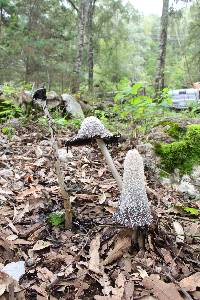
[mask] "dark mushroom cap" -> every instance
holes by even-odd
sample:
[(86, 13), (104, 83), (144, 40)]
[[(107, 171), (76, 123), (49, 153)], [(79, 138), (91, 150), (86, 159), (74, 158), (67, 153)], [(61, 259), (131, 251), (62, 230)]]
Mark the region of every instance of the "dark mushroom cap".
[(46, 88), (43, 87), (38, 89), (34, 92), (33, 96), (33, 100), (39, 100), (37, 99), (45, 101), (47, 99), (46, 92)]
[(90, 144), (96, 141), (96, 139), (103, 139), (106, 144), (114, 143), (118, 143), (120, 138), (120, 135), (112, 135), (105, 127), (99, 119), (93, 116), (84, 119), (79, 130), (77, 135), (73, 138), (71, 140), (65, 141), (65, 145), (68, 146), (74, 146), (85, 145)]

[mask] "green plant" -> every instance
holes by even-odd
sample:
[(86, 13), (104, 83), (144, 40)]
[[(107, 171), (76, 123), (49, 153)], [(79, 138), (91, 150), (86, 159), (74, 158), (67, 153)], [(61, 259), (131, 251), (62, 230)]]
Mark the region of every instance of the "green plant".
[[(132, 127), (132, 128), (136, 128), (142, 131), (146, 131), (153, 127), (160, 118), (163, 117), (166, 112), (169, 112), (169, 108), (170, 100), (167, 96), (163, 96), (162, 100), (158, 103), (153, 101), (153, 99), (149, 97), (144, 95), (140, 95), (142, 86), (142, 84), (136, 84), (132, 87), (128, 86), (123, 89), (117, 93), (114, 100), (115, 104), (113, 108), (114, 112), (118, 115), (118, 118), (124, 122), (128, 122)], [(164, 95), (166, 95), (166, 91), (164, 91)]]
[(43, 116), (41, 117), (39, 117), (37, 121), (38, 124), (42, 126), (47, 126), (48, 122), (47, 117)]
[(154, 99), (155, 102), (161, 104), (163, 106), (168, 107), (170, 107), (168, 106), (172, 104), (172, 100), (169, 94), (169, 90), (168, 88), (164, 88), (158, 97)]
[(172, 137), (177, 140), (181, 139), (185, 134), (186, 132), (186, 128), (182, 127), (177, 123), (175, 122), (169, 121), (167, 122), (162, 122), (162, 125), (167, 125), (170, 127), (165, 130), (171, 137)]
[(57, 125), (61, 127), (65, 127), (68, 123), (68, 121), (64, 118), (61, 117), (59, 118), (54, 119), (54, 123)]
[(94, 115), (99, 119), (100, 119), (103, 124), (107, 127), (109, 127), (109, 119), (108, 117), (110, 113), (107, 111), (99, 110), (95, 110)]
[(2, 88), (3, 94), (6, 96), (10, 96), (14, 94), (18, 91), (20, 90), (18, 89), (11, 83), (4, 83), (3, 87)]
[(50, 215), (49, 213), (48, 219), (48, 223), (54, 226), (58, 226), (62, 224), (63, 222), (64, 224), (65, 218), (65, 213), (62, 211), (58, 211), (54, 212), (53, 211)]
[(80, 128), (80, 127), (82, 120), (79, 118), (74, 118), (70, 120), (69, 122), (70, 126), (71, 124), (73, 128), (74, 127), (76, 129)]
[(184, 213), (185, 215), (185, 213), (195, 216), (199, 216), (200, 214), (200, 210), (196, 208), (186, 206), (183, 204), (177, 204), (179, 205), (175, 205), (175, 208), (179, 210), (179, 211)]
[(22, 115), (22, 111), (20, 107), (15, 104), (14, 104), (12, 100), (7, 99), (0, 102), (0, 120), (5, 121), (6, 119), (18, 117)]

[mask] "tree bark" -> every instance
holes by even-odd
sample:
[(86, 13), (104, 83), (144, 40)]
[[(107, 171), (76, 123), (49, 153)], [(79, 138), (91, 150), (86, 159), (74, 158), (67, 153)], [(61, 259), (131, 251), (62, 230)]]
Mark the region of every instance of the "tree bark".
[(94, 15), (95, 7), (96, 0), (91, 0), (89, 1), (88, 20), (88, 88), (90, 92), (93, 92), (93, 77), (94, 59), (94, 51), (93, 32), (93, 19)]
[[(26, 15), (27, 19), (27, 23), (26, 27), (28, 38), (30, 34), (31, 35), (34, 30), (37, 30), (37, 24), (39, 17), (38, 11), (40, 11), (40, 1), (38, 0), (29, 0), (27, 3), (27, 11)], [(37, 67), (36, 68), (37, 63), (33, 56), (34, 50), (33, 52), (32, 46), (29, 45), (29, 42), (28, 45), (27, 44), (24, 51), (25, 55), (25, 80), (26, 82), (30, 82), (31, 81), (33, 77), (33, 73), (36, 71)], [(37, 39), (33, 37), (31, 41), (31, 43)]]
[(0, 38), (1, 36), (2, 29), (3, 23), (3, 8), (1, 5), (0, 10)]
[(163, 0), (163, 4), (161, 20), (160, 42), (159, 48), (159, 52), (158, 63), (157, 72), (155, 80), (155, 93), (157, 97), (164, 87), (165, 80), (164, 76), (165, 64), (166, 56), (167, 38), (168, 24), (169, 0)]
[(80, 3), (80, 5), (78, 11), (78, 32), (77, 49), (77, 53), (76, 60), (75, 60), (73, 73), (72, 84), (71, 89), (72, 93), (76, 93), (79, 90), (80, 86), (80, 72), (82, 64), (83, 54), (84, 46), (85, 26), (86, 17), (87, 11), (87, 0), (81, 0)]

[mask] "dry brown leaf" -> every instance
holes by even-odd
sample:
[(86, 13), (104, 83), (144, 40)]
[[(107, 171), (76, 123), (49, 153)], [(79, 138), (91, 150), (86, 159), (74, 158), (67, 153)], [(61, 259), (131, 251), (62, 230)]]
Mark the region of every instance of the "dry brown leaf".
[(199, 287), (200, 287), (200, 272), (198, 272), (188, 277), (181, 280), (180, 283), (180, 287), (187, 291), (196, 291), (196, 288)]
[(29, 202), (28, 200), (24, 206), (23, 210), (21, 211), (16, 211), (15, 216), (14, 214), (13, 222), (15, 223), (20, 222), (27, 212), (29, 212)]
[(9, 290), (9, 286), (12, 285), (15, 292), (16, 291), (20, 291), (18, 282), (6, 273), (4, 272), (0, 272), (0, 296), (2, 296), (6, 290), (8, 292)]
[(11, 241), (13, 241), (17, 239), (19, 237), (15, 234), (12, 234), (8, 236), (7, 235), (6, 240)]
[(97, 236), (91, 241), (90, 246), (89, 254), (90, 258), (89, 263), (89, 270), (90, 270), (98, 274), (100, 274), (101, 273), (100, 266), (99, 247), (100, 249), (100, 236), (98, 233)]
[(49, 296), (44, 297), (44, 296), (37, 295), (37, 300), (47, 300), (48, 298), (47, 297)]
[(41, 240), (38, 240), (34, 246), (32, 250), (34, 251), (38, 251), (46, 248), (52, 245), (50, 242)]
[(0, 296), (2, 296), (6, 290), (9, 284), (11, 283), (9, 275), (3, 272), (0, 272)]
[(141, 278), (144, 279), (146, 277), (148, 277), (148, 272), (147, 274), (146, 270), (143, 269), (139, 266), (137, 266), (137, 269), (139, 273)]
[(32, 242), (22, 239), (16, 239), (10, 242), (12, 243), (10, 244), (15, 245), (31, 245), (32, 243)]
[(183, 300), (185, 299), (181, 297), (175, 284), (173, 283), (166, 283), (161, 280), (159, 280), (155, 274), (153, 274), (149, 276), (151, 277), (145, 277), (143, 280), (143, 284), (145, 288), (152, 290), (155, 296), (160, 300)]
[(31, 289), (34, 290), (39, 294), (45, 297), (48, 297), (48, 295), (45, 289), (40, 286), (39, 286), (35, 284), (32, 286), (31, 285)]
[(13, 192), (12, 191), (8, 189), (4, 189), (0, 188), (0, 194), (7, 195), (13, 195)]
[(170, 251), (166, 250), (168, 249), (162, 248), (161, 247), (161, 252), (165, 261), (166, 264), (170, 264), (173, 260), (172, 256), (171, 255)]
[(200, 298), (200, 291), (193, 291), (195, 292), (191, 292), (192, 297), (193, 295), (194, 300), (199, 300)]
[(173, 223), (174, 230), (177, 236), (176, 237), (176, 242), (179, 243), (183, 243), (184, 241), (184, 230), (182, 226), (179, 222), (176, 221), (174, 222)]
[(99, 204), (103, 204), (106, 200), (107, 198), (111, 198), (113, 196), (109, 193), (103, 192), (102, 194), (98, 196), (99, 202)]
[(80, 287), (79, 287), (77, 292), (76, 293), (76, 299), (81, 299), (81, 297), (84, 291), (85, 290), (89, 288), (89, 284), (88, 283), (83, 281), (82, 283), (81, 281)]
[(124, 294), (125, 282), (125, 277), (123, 273), (119, 273), (115, 283), (116, 287), (112, 289), (112, 293), (115, 297), (116, 296), (120, 297), (121, 300)]
[(92, 201), (96, 200), (98, 196), (96, 195), (82, 194), (76, 194), (76, 199), (79, 200), (88, 201)]
[(126, 282), (124, 290), (124, 296), (125, 300), (131, 300), (133, 298), (134, 288), (135, 290), (134, 285), (134, 281), (128, 280), (130, 281)]
[[(145, 296), (139, 299), (142, 300), (157, 300), (159, 299), (152, 296)], [(175, 299), (174, 298), (174, 300), (175, 300)]]
[(10, 221), (8, 225), (14, 233), (18, 235), (19, 233), (18, 229), (16, 228), (14, 224)]
[(102, 290), (103, 294), (107, 296), (108, 295), (109, 295), (112, 290), (112, 288), (109, 277), (107, 277), (109, 276), (105, 273), (104, 272), (102, 278), (99, 279), (99, 283), (100, 283), (103, 289)]
[(103, 176), (101, 175), (105, 174), (103, 173), (106, 172), (106, 168), (100, 168), (102, 169), (98, 170), (98, 176), (99, 178)]
[(94, 299), (97, 300), (121, 300), (121, 297), (117, 296), (95, 296)]
[(23, 199), (25, 197), (41, 190), (42, 187), (40, 186), (35, 186), (37, 187), (32, 187), (24, 191), (19, 194), (18, 195), (16, 198), (16, 199), (20, 200), (18, 199)]
[(114, 244), (114, 249), (111, 249), (108, 253), (106, 258), (104, 262), (104, 265), (107, 265), (111, 263), (121, 257), (127, 252), (131, 245), (131, 236), (127, 235), (128, 236), (120, 236), (116, 241), (115, 246)]
[(104, 209), (110, 213), (113, 214), (116, 212), (116, 208), (114, 207), (108, 206), (104, 206)]
[(37, 274), (38, 278), (45, 282), (53, 282), (56, 277), (57, 276), (53, 274), (50, 270), (45, 267), (44, 268), (38, 267), (37, 268)]
[(102, 194), (98, 196), (99, 204), (103, 204), (106, 200), (106, 193), (103, 192)]

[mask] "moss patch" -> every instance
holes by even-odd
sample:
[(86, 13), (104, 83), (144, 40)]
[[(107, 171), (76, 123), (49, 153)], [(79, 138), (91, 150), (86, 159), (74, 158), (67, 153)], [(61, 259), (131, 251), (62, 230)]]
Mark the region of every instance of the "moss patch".
[(172, 123), (168, 125), (171, 127), (167, 129), (166, 128), (166, 132), (173, 138), (178, 140), (182, 138), (185, 134), (186, 132), (186, 128), (180, 127), (181, 126), (177, 123), (170, 122)]
[(175, 168), (178, 168), (182, 174), (190, 173), (194, 165), (200, 163), (200, 124), (194, 125), (189, 125), (186, 127), (186, 131), (177, 137), (178, 141), (169, 144), (161, 143), (155, 145), (155, 151), (159, 156), (160, 154), (162, 167), (168, 172), (173, 172)]

